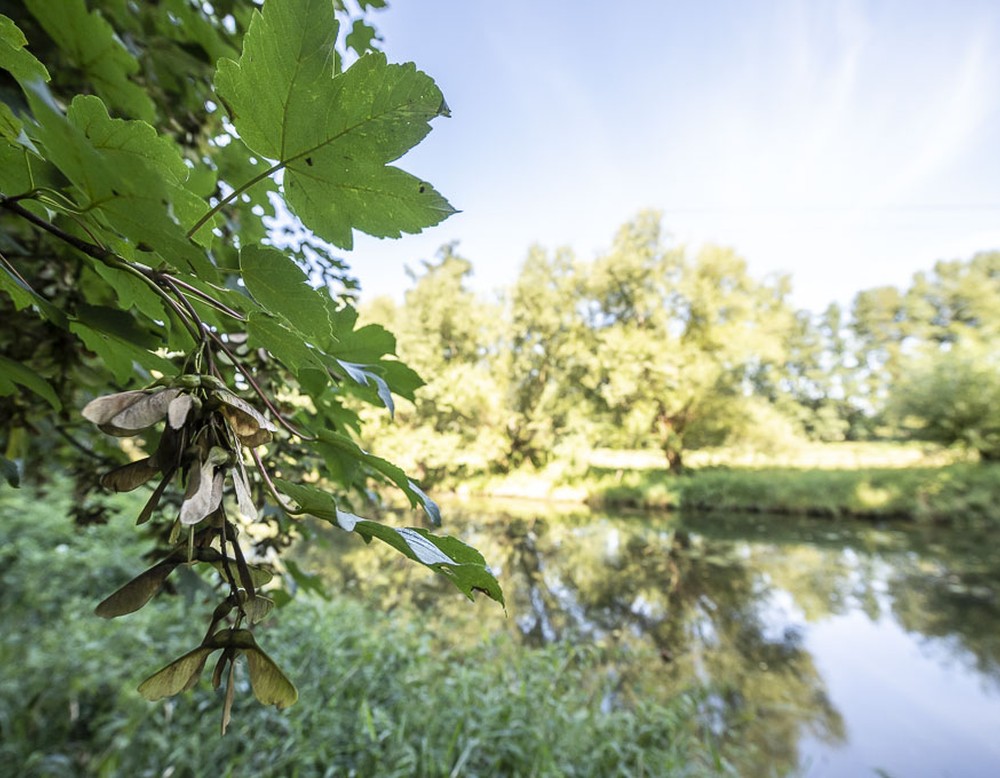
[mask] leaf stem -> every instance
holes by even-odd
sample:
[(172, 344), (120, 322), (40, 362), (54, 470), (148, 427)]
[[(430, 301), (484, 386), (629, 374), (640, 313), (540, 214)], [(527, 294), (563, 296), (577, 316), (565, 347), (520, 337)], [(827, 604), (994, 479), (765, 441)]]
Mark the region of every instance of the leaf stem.
[(210, 372), (215, 372), (213, 355), (208, 340), (211, 332), (198, 315), (192, 304), (178, 287), (172, 277), (166, 273), (155, 273), (154, 277), (157, 282), (161, 283), (171, 291), (191, 319), (192, 327), (197, 330), (196, 340), (205, 351)]
[(235, 189), (206, 212), (187, 232), (186, 235), (189, 239), (198, 232), (204, 224), (210, 220), (223, 208), (239, 196), (248, 190), (257, 183), (262, 180), (269, 177), (282, 168), (287, 163), (279, 162), (256, 176), (246, 183)]

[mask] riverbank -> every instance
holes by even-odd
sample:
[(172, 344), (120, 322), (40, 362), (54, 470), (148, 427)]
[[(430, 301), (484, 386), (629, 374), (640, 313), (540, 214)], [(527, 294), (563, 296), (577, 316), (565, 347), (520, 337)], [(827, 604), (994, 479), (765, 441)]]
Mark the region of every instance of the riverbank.
[(593, 507), (656, 510), (685, 510), (802, 515), (836, 518), (885, 519), (1000, 526), (1000, 465), (949, 460), (942, 452), (932, 452), (923, 458), (913, 455), (910, 449), (884, 447), (880, 456), (859, 454), (858, 448), (847, 458), (843, 450), (831, 446), (829, 458), (817, 458), (807, 467), (784, 464), (709, 464), (675, 477), (660, 467), (651, 467), (648, 458), (620, 456), (618, 462), (605, 454), (604, 459), (620, 466), (592, 465), (574, 469), (557, 465), (538, 471), (518, 471), (504, 476), (471, 479), (456, 490), (466, 495), (541, 499), (588, 504)]

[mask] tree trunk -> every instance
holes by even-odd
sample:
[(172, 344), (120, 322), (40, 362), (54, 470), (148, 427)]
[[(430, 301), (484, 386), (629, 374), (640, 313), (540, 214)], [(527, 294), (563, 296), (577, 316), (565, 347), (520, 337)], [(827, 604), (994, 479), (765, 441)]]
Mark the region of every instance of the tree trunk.
[(683, 449), (683, 434), (685, 423), (684, 417), (680, 415), (670, 415), (661, 409), (656, 419), (656, 430), (659, 436), (660, 446), (666, 457), (668, 468), (671, 473), (678, 474), (683, 471), (682, 453)]

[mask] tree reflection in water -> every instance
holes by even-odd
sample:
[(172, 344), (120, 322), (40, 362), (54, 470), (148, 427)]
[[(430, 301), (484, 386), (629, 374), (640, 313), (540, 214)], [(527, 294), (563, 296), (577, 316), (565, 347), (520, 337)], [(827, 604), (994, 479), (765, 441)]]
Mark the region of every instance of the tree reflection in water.
[(453, 645), (491, 639), (504, 632), (514, 632), (525, 649), (560, 640), (597, 652), (614, 687), (601, 703), (605, 708), (636, 705), (695, 688), (703, 690), (700, 727), (713, 734), (741, 768), (755, 775), (787, 775), (800, 767), (799, 743), (804, 736), (834, 745), (845, 742), (845, 726), (802, 639), (808, 624), (856, 610), (875, 620), (889, 612), (907, 631), (949, 639), (955, 655), (994, 681), (1000, 677), (1000, 642), (997, 563), (980, 543), (958, 535), (911, 527), (903, 530), (774, 517), (668, 517), (555, 514), (548, 510), (485, 506), (451, 506), (449, 531), (474, 544), (497, 569), (507, 597), (509, 617), (451, 595), (441, 580), (385, 553), (360, 552), (354, 538), (331, 530), (328, 543), (305, 554), (304, 564), (323, 573), (331, 588), (373, 600), (383, 609), (418, 615), (435, 639)]

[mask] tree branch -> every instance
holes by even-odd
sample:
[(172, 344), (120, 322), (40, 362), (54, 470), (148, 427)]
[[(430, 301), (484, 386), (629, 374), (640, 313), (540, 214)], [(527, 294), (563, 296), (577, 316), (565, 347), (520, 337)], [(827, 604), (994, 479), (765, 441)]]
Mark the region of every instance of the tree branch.
[(16, 214), (89, 256), (107, 264), (109, 259), (118, 259), (122, 261), (114, 252), (83, 240), (65, 231), (28, 210), (19, 204), (16, 198), (0, 196), (0, 207)]

